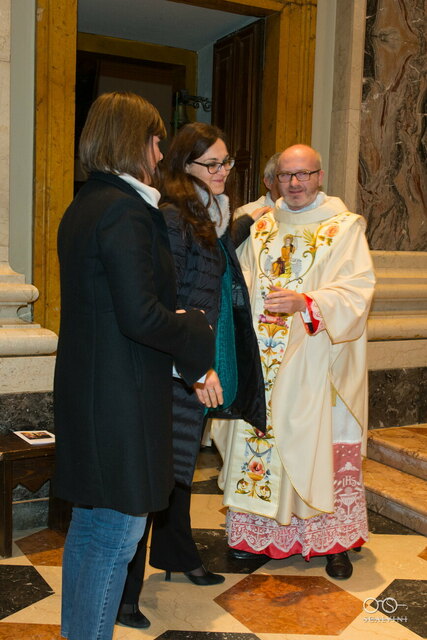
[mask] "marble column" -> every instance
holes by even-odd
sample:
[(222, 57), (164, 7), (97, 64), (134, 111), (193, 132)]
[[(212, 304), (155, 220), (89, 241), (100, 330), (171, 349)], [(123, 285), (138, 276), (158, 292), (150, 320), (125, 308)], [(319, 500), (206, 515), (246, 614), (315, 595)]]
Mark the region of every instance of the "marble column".
[[(11, 10), (13, 0), (0, 0), (0, 434), (21, 428), (53, 428), (52, 394), (53, 374), (57, 341), (56, 334), (27, 319), (32, 317), (31, 307), (38, 297), (38, 290), (34, 285), (25, 283), (25, 276), (14, 271), (9, 265), (9, 221), (14, 212), (10, 210), (10, 165), (11, 127), (10, 108), (11, 98)], [(23, 487), (15, 488), (13, 496), (14, 527), (18, 529), (30, 526), (41, 526), (46, 524), (49, 487), (47, 482), (36, 493)]]
[(351, 211), (357, 211), (357, 179), (360, 127), (363, 57), (365, 29), (365, 0), (337, 0), (336, 11), (334, 69), (329, 164), (328, 193), (341, 197)]
[[(52, 387), (52, 376), (57, 339), (54, 333), (24, 319), (22, 312), (38, 298), (38, 290), (31, 284), (26, 284), (24, 276), (12, 270), (9, 264), (9, 218), (11, 214), (9, 205), (10, 129), (10, 36), (11, 0), (0, 0), (0, 406), (4, 410), (3, 395), (13, 394), (15, 411), (18, 403), (17, 395), (39, 392), (50, 392)], [(7, 421), (6, 411), (0, 413), (0, 430), (16, 426)], [(22, 415), (16, 420), (25, 420), (28, 413), (27, 406)]]

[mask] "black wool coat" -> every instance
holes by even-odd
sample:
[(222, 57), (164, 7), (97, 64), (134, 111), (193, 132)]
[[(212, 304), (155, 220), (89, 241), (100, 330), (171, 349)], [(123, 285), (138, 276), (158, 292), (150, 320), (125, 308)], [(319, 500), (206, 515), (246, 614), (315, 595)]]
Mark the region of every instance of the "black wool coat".
[(61, 284), (61, 320), (54, 386), (54, 406), (56, 441), (56, 470), (54, 478), (54, 494), (75, 503), (113, 509), (135, 515), (166, 508), (174, 480), (172, 466), (172, 362), (190, 386), (213, 364), (214, 338), (206, 317), (198, 311), (176, 315), (176, 283), (165, 221), (159, 210), (151, 206), (124, 180), (111, 174), (94, 173), (80, 190), (61, 221), (58, 238)]
[[(230, 233), (226, 232), (221, 238), (231, 266), (233, 283), (233, 313), (238, 373), (238, 387), (235, 400), (229, 409), (215, 412), (214, 417), (234, 419), (241, 418), (265, 432), (266, 422), (265, 391), (257, 339), (253, 328), (249, 297), (247, 289)], [(220, 308), (221, 284), (224, 263), (220, 247), (207, 248), (200, 245), (191, 233), (183, 233), (178, 209), (169, 203), (161, 206), (167, 224), (172, 252), (175, 263), (177, 283), (177, 306), (187, 309), (203, 309), (210, 324), (215, 328)], [(187, 486), (191, 484), (204, 424), (204, 408), (193, 391), (184, 381), (173, 379), (173, 433), (174, 467), (176, 480)], [(249, 233), (250, 224), (242, 220), (236, 229), (235, 237), (241, 242)]]

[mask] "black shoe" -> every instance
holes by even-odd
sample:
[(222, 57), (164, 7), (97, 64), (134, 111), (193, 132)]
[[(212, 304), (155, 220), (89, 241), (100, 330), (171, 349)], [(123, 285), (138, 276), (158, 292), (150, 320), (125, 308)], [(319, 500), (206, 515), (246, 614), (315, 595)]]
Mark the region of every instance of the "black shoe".
[(225, 577), (222, 575), (213, 573), (210, 571), (206, 570), (204, 566), (202, 566), (192, 571), (184, 572), (184, 575), (194, 584), (200, 586), (207, 586), (219, 584), (225, 582)]
[[(188, 572), (184, 572), (184, 575), (194, 584), (198, 586), (209, 586), (219, 584), (224, 582), (225, 577), (219, 574), (213, 573), (205, 569), (203, 565), (202, 566), (194, 570)], [(166, 581), (170, 581), (171, 577), (171, 571), (167, 570), (165, 578)]]
[(119, 609), (116, 620), (118, 623), (124, 626), (142, 629), (149, 627), (151, 623), (146, 617), (139, 609), (138, 604), (122, 604)]
[(346, 551), (339, 553), (326, 555), (326, 571), (329, 576), (336, 579), (347, 579), (351, 577), (353, 570), (351, 562)]
[(242, 560), (251, 560), (264, 557), (266, 556), (263, 554), (258, 554), (238, 549), (233, 548), (229, 548), (228, 551), (229, 554), (232, 558)]

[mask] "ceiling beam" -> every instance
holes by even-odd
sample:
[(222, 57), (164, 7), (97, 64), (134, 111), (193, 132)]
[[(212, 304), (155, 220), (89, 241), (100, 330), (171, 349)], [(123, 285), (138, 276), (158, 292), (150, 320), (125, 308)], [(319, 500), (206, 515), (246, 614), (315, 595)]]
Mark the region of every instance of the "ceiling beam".
[(171, 0), (169, 1), (195, 6), (206, 9), (210, 9), (249, 16), (259, 17), (263, 17), (283, 10), (285, 5), (290, 3), (286, 0)]

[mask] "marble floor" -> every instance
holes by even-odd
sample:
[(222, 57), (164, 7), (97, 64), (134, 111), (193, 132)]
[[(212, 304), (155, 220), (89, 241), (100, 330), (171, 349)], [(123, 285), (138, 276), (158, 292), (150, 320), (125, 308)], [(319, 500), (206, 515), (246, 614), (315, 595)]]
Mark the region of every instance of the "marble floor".
[[(333, 580), (325, 574), (323, 558), (313, 558), (308, 564), (300, 557), (269, 561), (264, 557), (244, 562), (228, 557), (224, 530), (225, 512), (216, 482), (219, 460), (214, 450), (207, 448), (201, 452), (193, 486), (192, 515), (194, 535), (206, 564), (210, 569), (224, 574), (227, 578), (223, 584), (207, 587), (194, 586), (181, 574), (172, 574), (172, 582), (165, 582), (162, 572), (148, 567), (139, 606), (152, 622), (148, 630), (134, 630), (120, 626), (115, 627), (114, 640), (297, 640), (303, 638), (329, 640), (413, 640), (427, 637), (427, 549), (424, 537), (377, 514), (370, 513), (370, 540), (360, 553), (350, 552), (354, 568), (353, 576), (347, 581)], [(63, 535), (44, 529), (16, 533), (12, 558), (0, 560), (0, 640), (60, 640), (60, 602)]]

